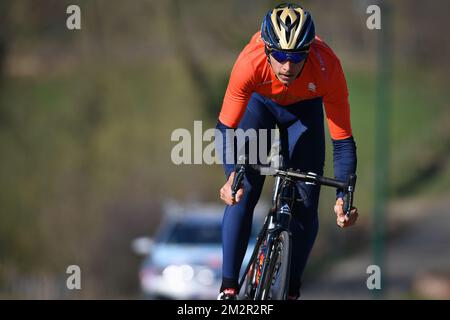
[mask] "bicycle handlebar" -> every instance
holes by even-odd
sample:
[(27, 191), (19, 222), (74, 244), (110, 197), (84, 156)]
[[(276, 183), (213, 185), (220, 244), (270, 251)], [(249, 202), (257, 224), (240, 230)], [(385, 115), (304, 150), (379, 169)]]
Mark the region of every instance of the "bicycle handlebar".
[(267, 175), (284, 177), (298, 181), (313, 183), (315, 184), (328, 186), (344, 190), (345, 192), (343, 209), (345, 214), (349, 215), (353, 206), (353, 195), (356, 183), (356, 175), (352, 174), (348, 177), (347, 181), (343, 181), (331, 178), (320, 176), (314, 173), (304, 173), (293, 169), (285, 170), (277, 169), (269, 166), (238, 164), (235, 171), (236, 173), (232, 186), (232, 197), (234, 198), (241, 185), (247, 167), (257, 171), (262, 174)]

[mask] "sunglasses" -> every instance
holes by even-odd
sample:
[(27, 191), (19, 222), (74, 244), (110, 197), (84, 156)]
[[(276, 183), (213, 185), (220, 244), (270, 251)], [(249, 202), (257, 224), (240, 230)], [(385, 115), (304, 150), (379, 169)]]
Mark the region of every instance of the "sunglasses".
[(289, 60), (290, 61), (295, 64), (299, 63), (304, 60), (307, 56), (310, 50), (298, 52), (285, 52), (283, 51), (271, 50), (270, 53), (274, 59), (280, 63), (284, 63)]

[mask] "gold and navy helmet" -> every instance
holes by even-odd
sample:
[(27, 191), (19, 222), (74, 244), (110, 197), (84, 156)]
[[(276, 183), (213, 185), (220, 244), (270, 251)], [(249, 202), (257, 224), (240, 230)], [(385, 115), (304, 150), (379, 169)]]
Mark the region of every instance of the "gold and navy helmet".
[(295, 52), (308, 50), (315, 37), (315, 27), (310, 13), (306, 11), (298, 5), (289, 3), (285, 3), (279, 5), (272, 10), (269, 11), (264, 18), (261, 27), (261, 35), (264, 42), (270, 49)]

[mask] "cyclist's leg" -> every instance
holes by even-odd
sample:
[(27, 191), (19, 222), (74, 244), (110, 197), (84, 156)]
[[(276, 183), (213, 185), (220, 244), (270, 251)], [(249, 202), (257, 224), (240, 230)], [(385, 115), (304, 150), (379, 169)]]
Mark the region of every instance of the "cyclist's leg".
[[(246, 251), (250, 234), (254, 209), (259, 199), (265, 178), (257, 173), (249, 172), (244, 179), (244, 195), (240, 202), (233, 206), (226, 206), (222, 226), (223, 260), (223, 278), (221, 291), (226, 288), (237, 288), (240, 268)], [(253, 94), (249, 102), (245, 113), (238, 127), (244, 130), (251, 129), (256, 129), (256, 135), (259, 139), (259, 133), (258, 129), (274, 129), (276, 122), (274, 116), (270, 113), (259, 95)], [(267, 140), (268, 146), (266, 150), (270, 152), (271, 138), (270, 131), (267, 135)]]
[[(295, 212), (291, 221), (292, 241), (291, 273), (289, 295), (294, 296), (299, 296), (302, 275), (310, 253), (317, 235), (319, 223), (318, 218), (318, 205), (320, 190), (320, 186), (302, 183), (298, 183), (298, 189), (305, 201), (301, 203), (296, 203)], [(313, 172), (323, 176), (323, 171), (325, 156), (325, 145), (322, 99), (314, 99), (299, 103), (289, 107), (288, 110), (296, 114), (304, 125), (308, 128), (301, 136), (297, 142), (288, 163), (289, 166), (305, 172)]]

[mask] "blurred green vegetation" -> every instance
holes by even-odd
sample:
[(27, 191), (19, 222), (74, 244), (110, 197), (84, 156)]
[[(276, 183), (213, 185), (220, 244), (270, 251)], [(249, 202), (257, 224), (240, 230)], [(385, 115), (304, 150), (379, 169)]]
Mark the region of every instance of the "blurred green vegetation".
[[(65, 30), (65, 11), (68, 1), (4, 1), (1, 18), (0, 48), (5, 47), (0, 89), (0, 297), (103, 297), (134, 297), (138, 291), (137, 267), (139, 260), (131, 254), (130, 243), (135, 236), (152, 233), (158, 225), (166, 199), (176, 199), (181, 202), (200, 201), (218, 201), (217, 192), (223, 182), (221, 166), (192, 165), (176, 166), (171, 163), (170, 152), (175, 143), (170, 141), (171, 132), (178, 127), (193, 130), (193, 120), (203, 120), (203, 129), (214, 127), (234, 59), (253, 33), (257, 31), (262, 16), (275, 2), (210, 2), (198, 0), (188, 2), (174, 1), (122, 1), (74, 1), (82, 7), (82, 31)], [(447, 192), (450, 188), (450, 115), (448, 111), (448, 64), (442, 62), (441, 69), (428, 60), (423, 65), (416, 62), (421, 59), (407, 48), (416, 39), (401, 27), (419, 14), (400, 0), (396, 6), (401, 41), (394, 57), (393, 102), (391, 125), (391, 195), (398, 197)], [(356, 202), (361, 212), (361, 228), (337, 234), (332, 211), (333, 191), (324, 189), (321, 203), (322, 229), (312, 259), (320, 259), (352, 240), (366, 241), (369, 236), (374, 170), (373, 155), (375, 92), (374, 35), (365, 28), (365, 8), (346, 0), (341, 6), (305, 1), (316, 17), (319, 32), (341, 58), (349, 86), (353, 129), (358, 149), (358, 181)], [(65, 291), (65, 268), (71, 264), (79, 264), (83, 273), (83, 291), (76, 293)], [(328, 142), (326, 173), (332, 175), (332, 150)], [(347, 15), (354, 17), (344, 21), (341, 27), (332, 24)], [(267, 181), (263, 197), (267, 198), (271, 189), (271, 181)], [(344, 29), (356, 24), (359, 29), (347, 34)], [(35, 288), (23, 288), (35, 283)]]

